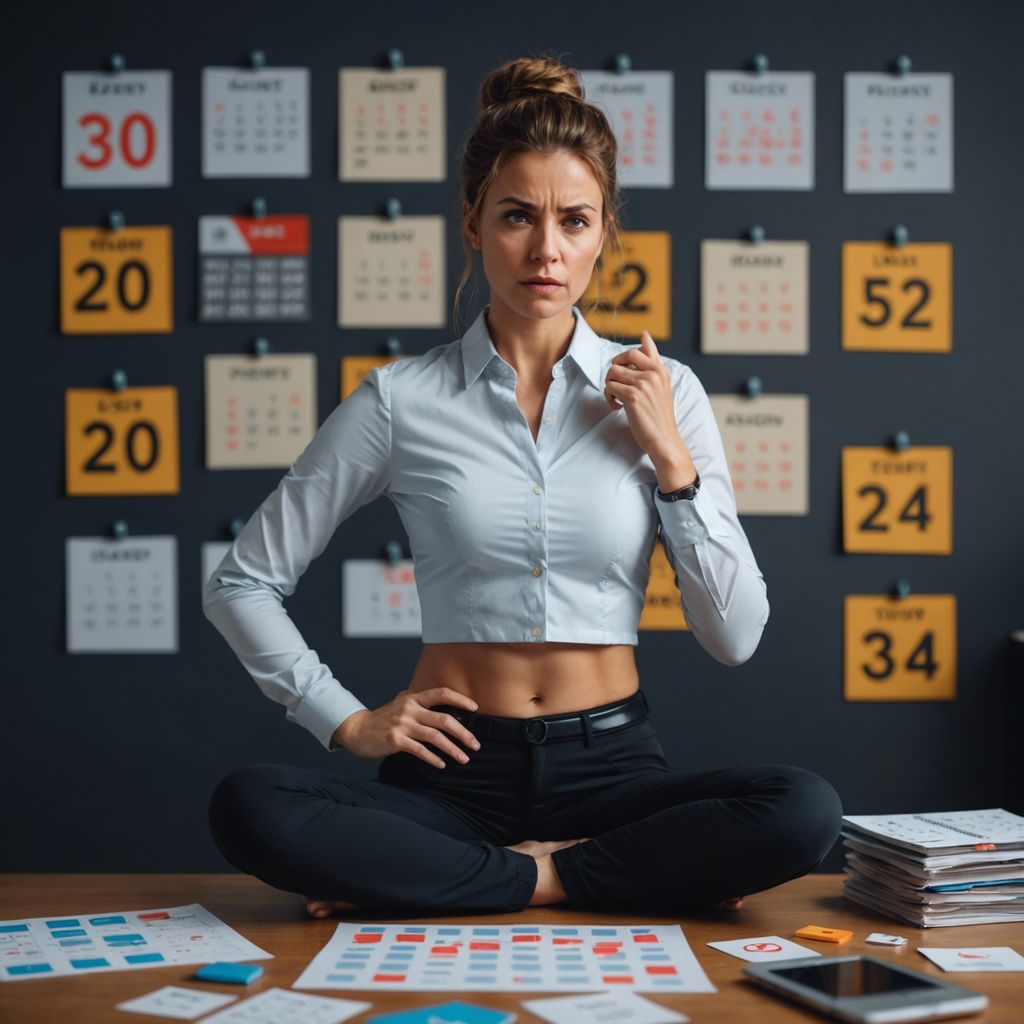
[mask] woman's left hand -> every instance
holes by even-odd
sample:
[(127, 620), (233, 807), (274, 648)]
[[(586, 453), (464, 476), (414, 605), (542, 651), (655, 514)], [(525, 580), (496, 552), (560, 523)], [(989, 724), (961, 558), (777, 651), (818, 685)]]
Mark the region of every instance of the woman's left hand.
[(685, 448), (676, 423), (670, 371), (661, 359), (654, 340), (646, 330), (641, 333), (641, 346), (621, 353), (612, 360), (605, 382), (605, 396), (612, 409), (625, 408), (630, 428), (638, 444), (652, 459)]

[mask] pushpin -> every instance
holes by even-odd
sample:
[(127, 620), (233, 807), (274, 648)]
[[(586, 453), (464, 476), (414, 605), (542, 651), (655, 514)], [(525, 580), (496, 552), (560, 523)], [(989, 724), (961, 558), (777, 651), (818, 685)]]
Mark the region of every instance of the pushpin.
[(113, 73), (118, 74), (124, 71), (126, 66), (126, 62), (122, 53), (113, 53), (109, 59), (110, 69)]
[(400, 543), (394, 540), (390, 540), (385, 547), (385, 555), (392, 568), (402, 559), (403, 551)]
[(402, 354), (402, 346), (400, 341), (397, 337), (389, 336), (386, 340), (384, 344), (386, 352), (392, 356), (396, 356)]
[(389, 220), (394, 220), (402, 215), (401, 201), (394, 197), (392, 197), (387, 200), (385, 207), (385, 214)]
[(268, 340), (264, 336), (259, 336), (253, 340), (253, 351), (256, 357), (260, 358), (266, 355), (270, 350), (270, 345)]
[(757, 376), (749, 376), (744, 384), (747, 395), (751, 398), (757, 398), (762, 392), (762, 380)]
[(404, 65), (404, 56), (402, 50), (395, 48), (390, 48), (387, 53), (387, 61), (391, 70), (396, 70), (401, 69)]
[(128, 382), (126, 372), (122, 369), (115, 369), (111, 375), (111, 385), (114, 390), (119, 392), (125, 390)]
[(754, 72), (758, 74), (763, 74), (767, 72), (769, 67), (769, 62), (767, 56), (764, 54), (758, 54), (754, 56), (752, 63)]
[(899, 453), (905, 451), (910, 445), (910, 440), (909, 435), (905, 430), (900, 430), (893, 436), (892, 445)]
[(260, 69), (264, 67), (266, 62), (265, 52), (262, 50), (252, 50), (249, 55), (250, 63), (253, 69)]
[(896, 73), (902, 77), (910, 73), (912, 66), (912, 62), (908, 55), (903, 54), (898, 57), (895, 63), (896, 67)]
[(252, 216), (256, 218), (262, 218), (266, 216), (267, 212), (267, 203), (265, 198), (261, 196), (256, 196), (251, 201)]
[(237, 538), (246, 523), (242, 518), (235, 518), (230, 523), (228, 529), (230, 534), (233, 539)]
[(614, 67), (617, 73), (622, 74), (628, 73), (632, 68), (630, 55), (623, 53), (618, 53), (614, 59)]
[(110, 212), (108, 216), (108, 225), (110, 230), (114, 231), (118, 231), (124, 228), (125, 224), (125, 219), (123, 213), (120, 211), (115, 210)]
[(129, 531), (128, 526), (125, 520), (119, 519), (112, 524), (112, 531), (115, 538), (120, 540), (126, 537)]
[(891, 595), (901, 600), (907, 598), (911, 592), (911, 588), (909, 582), (904, 579), (900, 579), (894, 584)]
[(909, 240), (909, 233), (907, 229), (904, 225), (896, 225), (892, 230), (891, 234), (892, 244), (897, 247), (905, 246)]
[(754, 225), (749, 229), (748, 236), (751, 242), (756, 245), (760, 245), (764, 242), (765, 236), (765, 232), (763, 226), (759, 225)]

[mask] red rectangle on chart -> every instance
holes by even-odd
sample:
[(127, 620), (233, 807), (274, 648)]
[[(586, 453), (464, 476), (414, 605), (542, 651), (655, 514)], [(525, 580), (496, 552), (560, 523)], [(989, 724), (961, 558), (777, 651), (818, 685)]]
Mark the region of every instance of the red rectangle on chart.
[(633, 941), (636, 943), (654, 943), (658, 942), (658, 938), (656, 935), (648, 934), (642, 934), (633, 936)]
[(378, 974), (373, 976), (372, 980), (379, 982), (404, 982), (408, 979), (406, 975), (394, 974)]
[(458, 950), (458, 947), (452, 946), (435, 946), (430, 949), (431, 955), (438, 954), (457, 954)]
[(604, 976), (602, 979), (604, 983), (622, 983), (631, 984), (634, 980), (632, 976)]
[(512, 937), (512, 942), (537, 942), (541, 941), (541, 935), (516, 935)]
[(380, 942), (383, 938), (382, 934), (358, 934), (353, 937), (353, 942), (357, 944), (362, 943), (371, 943)]
[(646, 971), (650, 974), (655, 975), (674, 975), (678, 973), (676, 968), (672, 966), (658, 966), (652, 965), (646, 967)]
[(583, 940), (578, 938), (561, 938), (557, 937), (552, 940), (554, 945), (582, 944)]
[(495, 950), (500, 949), (500, 943), (496, 942), (476, 941), (471, 941), (468, 947), (472, 950)]
[(170, 915), (166, 912), (156, 912), (152, 913), (141, 913), (137, 916), (139, 920), (165, 920), (170, 918)]
[(426, 938), (425, 934), (411, 934), (407, 935), (399, 935), (395, 937), (395, 941), (400, 942), (424, 942)]

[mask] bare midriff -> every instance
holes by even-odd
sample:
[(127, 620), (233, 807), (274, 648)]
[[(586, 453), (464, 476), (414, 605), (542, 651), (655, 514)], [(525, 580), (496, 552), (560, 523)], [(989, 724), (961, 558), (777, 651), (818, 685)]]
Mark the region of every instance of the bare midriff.
[(478, 713), (506, 717), (531, 717), (575, 711), (614, 702), (635, 694), (640, 684), (632, 645), (597, 645), (547, 642), (543, 644), (517, 643), (440, 643), (424, 645), (409, 688), (413, 692), (446, 686), (468, 696), (478, 704)]

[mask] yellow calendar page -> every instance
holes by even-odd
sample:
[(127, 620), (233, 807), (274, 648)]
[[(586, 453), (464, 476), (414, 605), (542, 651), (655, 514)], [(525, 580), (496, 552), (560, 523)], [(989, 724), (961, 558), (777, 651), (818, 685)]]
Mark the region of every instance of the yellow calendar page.
[(99, 228), (71, 227), (61, 229), (60, 286), (61, 332), (67, 334), (118, 333), (167, 333), (173, 329), (172, 298), (172, 235), (170, 226), (125, 227), (117, 231)]

